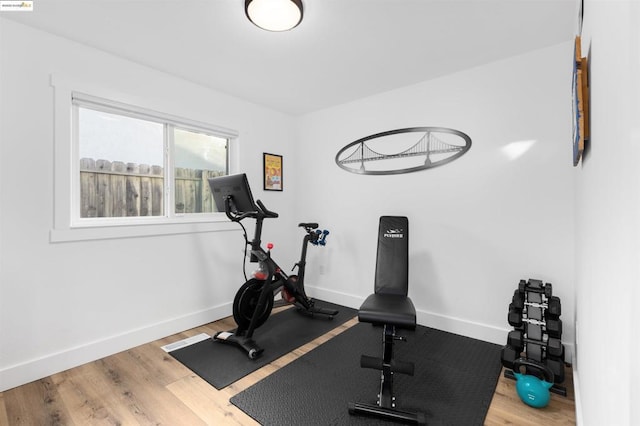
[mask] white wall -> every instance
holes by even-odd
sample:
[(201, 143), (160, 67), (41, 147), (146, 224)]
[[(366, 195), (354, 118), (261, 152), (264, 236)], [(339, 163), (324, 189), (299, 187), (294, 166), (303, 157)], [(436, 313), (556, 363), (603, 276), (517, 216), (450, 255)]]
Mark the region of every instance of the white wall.
[[(574, 274), (574, 221), (570, 115), (571, 45), (567, 43), (307, 115), (299, 121), (298, 175), (300, 194), (304, 189), (311, 194), (298, 206), (309, 216), (328, 224), (332, 232), (327, 248), (310, 259), (309, 279), (317, 278), (317, 291), (325, 297), (355, 307), (373, 290), (378, 217), (384, 214), (406, 214), (410, 220), (410, 292), (419, 314), (418, 320), (422, 324), (502, 344), (506, 344), (508, 304), (520, 278), (538, 278), (554, 284), (554, 291), (563, 301), (564, 340), (570, 353), (574, 336), (573, 318)], [(450, 127), (467, 133), (473, 141), (472, 149), (461, 158), (445, 166), (409, 174), (378, 176), (355, 175), (342, 170), (333, 162), (337, 151), (352, 141), (381, 131), (418, 126)], [(534, 141), (530, 149), (518, 158), (509, 159), (506, 148), (519, 141)]]
[[(292, 155), (293, 122), (291, 117), (224, 95), (73, 42), (0, 18), (0, 90), (1, 94), (0, 165), (0, 363), (0, 391), (112, 353), (229, 315), (234, 293), (243, 280), (241, 269), (243, 242), (240, 231), (233, 231), (50, 244), (49, 236), (53, 226), (54, 128), (53, 90), (49, 83), (51, 73), (93, 82), (97, 86), (144, 100), (144, 107), (237, 130), (240, 135), (240, 168), (248, 174), (256, 198), (262, 198), (269, 207), (281, 213), (281, 218), (265, 226), (265, 239), (296, 227), (291, 212), (295, 185), (280, 193), (263, 194), (261, 181), (262, 151), (284, 154), (285, 168)], [(284, 241), (277, 245), (284, 257), (291, 258), (297, 254), (297, 243)]]
[(640, 369), (637, 362), (640, 351), (636, 312), (640, 293), (638, 286), (640, 275), (640, 204), (640, 170), (637, 163), (640, 152), (640, 30), (640, 4), (631, 1), (609, 2), (587, 0), (584, 5), (583, 56), (588, 56), (590, 61), (591, 105), (591, 139), (588, 150), (576, 174), (576, 319), (577, 367), (584, 425), (625, 425), (640, 424), (640, 388)]

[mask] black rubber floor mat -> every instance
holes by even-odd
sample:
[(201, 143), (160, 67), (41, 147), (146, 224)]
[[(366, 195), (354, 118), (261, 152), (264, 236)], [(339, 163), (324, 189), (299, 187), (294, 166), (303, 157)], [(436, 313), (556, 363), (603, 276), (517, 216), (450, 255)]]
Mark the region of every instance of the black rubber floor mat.
[[(231, 402), (263, 425), (384, 425), (390, 422), (369, 417), (348, 415), (348, 402), (375, 403), (379, 389), (380, 371), (360, 368), (360, 355), (381, 356), (382, 328), (360, 323), (349, 329), (232, 398)], [(483, 425), (501, 371), (500, 346), (418, 325), (415, 331), (401, 331), (408, 341), (395, 343), (395, 357), (399, 360), (415, 362), (415, 376), (394, 375), (394, 390), (398, 409), (425, 413), (427, 425)]]
[(323, 301), (316, 301), (316, 306), (340, 310), (332, 320), (321, 317), (311, 318), (300, 313), (293, 308), (274, 314), (260, 327), (254, 333), (254, 339), (264, 350), (263, 354), (256, 360), (249, 359), (246, 353), (236, 346), (213, 341), (210, 339), (170, 352), (172, 356), (216, 388), (221, 389), (263, 366), (322, 335), (352, 318), (357, 314), (357, 310)]

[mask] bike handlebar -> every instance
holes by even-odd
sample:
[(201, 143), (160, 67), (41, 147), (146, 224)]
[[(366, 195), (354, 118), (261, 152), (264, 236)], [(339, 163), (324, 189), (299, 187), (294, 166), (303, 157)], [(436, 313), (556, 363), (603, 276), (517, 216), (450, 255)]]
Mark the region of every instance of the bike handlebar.
[(256, 205), (257, 211), (242, 212), (238, 212), (232, 211), (231, 204), (231, 197), (227, 197), (225, 200), (225, 213), (228, 218), (233, 221), (240, 221), (248, 217), (255, 218), (276, 218), (279, 216), (278, 213), (268, 210), (260, 200), (256, 200), (257, 206)]
[(271, 211), (268, 210), (261, 201), (262, 200), (256, 200), (256, 204), (257, 203), (259, 208), (264, 216), (270, 218), (276, 218), (279, 216), (278, 213)]
[(231, 205), (231, 201), (232, 197), (226, 197), (224, 201), (225, 203), (225, 213), (228, 218), (233, 221), (240, 221), (247, 217), (254, 217), (258, 212), (240, 212), (232, 211)]

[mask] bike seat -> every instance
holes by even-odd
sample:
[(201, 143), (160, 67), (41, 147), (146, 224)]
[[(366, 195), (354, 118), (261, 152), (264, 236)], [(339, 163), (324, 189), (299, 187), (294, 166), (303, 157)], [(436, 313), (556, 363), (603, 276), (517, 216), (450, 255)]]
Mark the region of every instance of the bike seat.
[(315, 229), (319, 227), (318, 223), (299, 223), (299, 225), (297, 226), (306, 228)]

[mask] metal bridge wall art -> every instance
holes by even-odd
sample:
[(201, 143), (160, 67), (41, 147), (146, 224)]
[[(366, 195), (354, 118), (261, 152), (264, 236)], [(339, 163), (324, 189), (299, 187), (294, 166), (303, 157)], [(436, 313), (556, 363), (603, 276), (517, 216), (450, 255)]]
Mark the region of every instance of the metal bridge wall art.
[(471, 140), (469, 136), (457, 130), (441, 127), (413, 127), (382, 132), (359, 139), (340, 149), (335, 158), (336, 164), (341, 168), (352, 173), (368, 175), (383, 175), (409, 173), (444, 165), (459, 158), (471, 148)]

